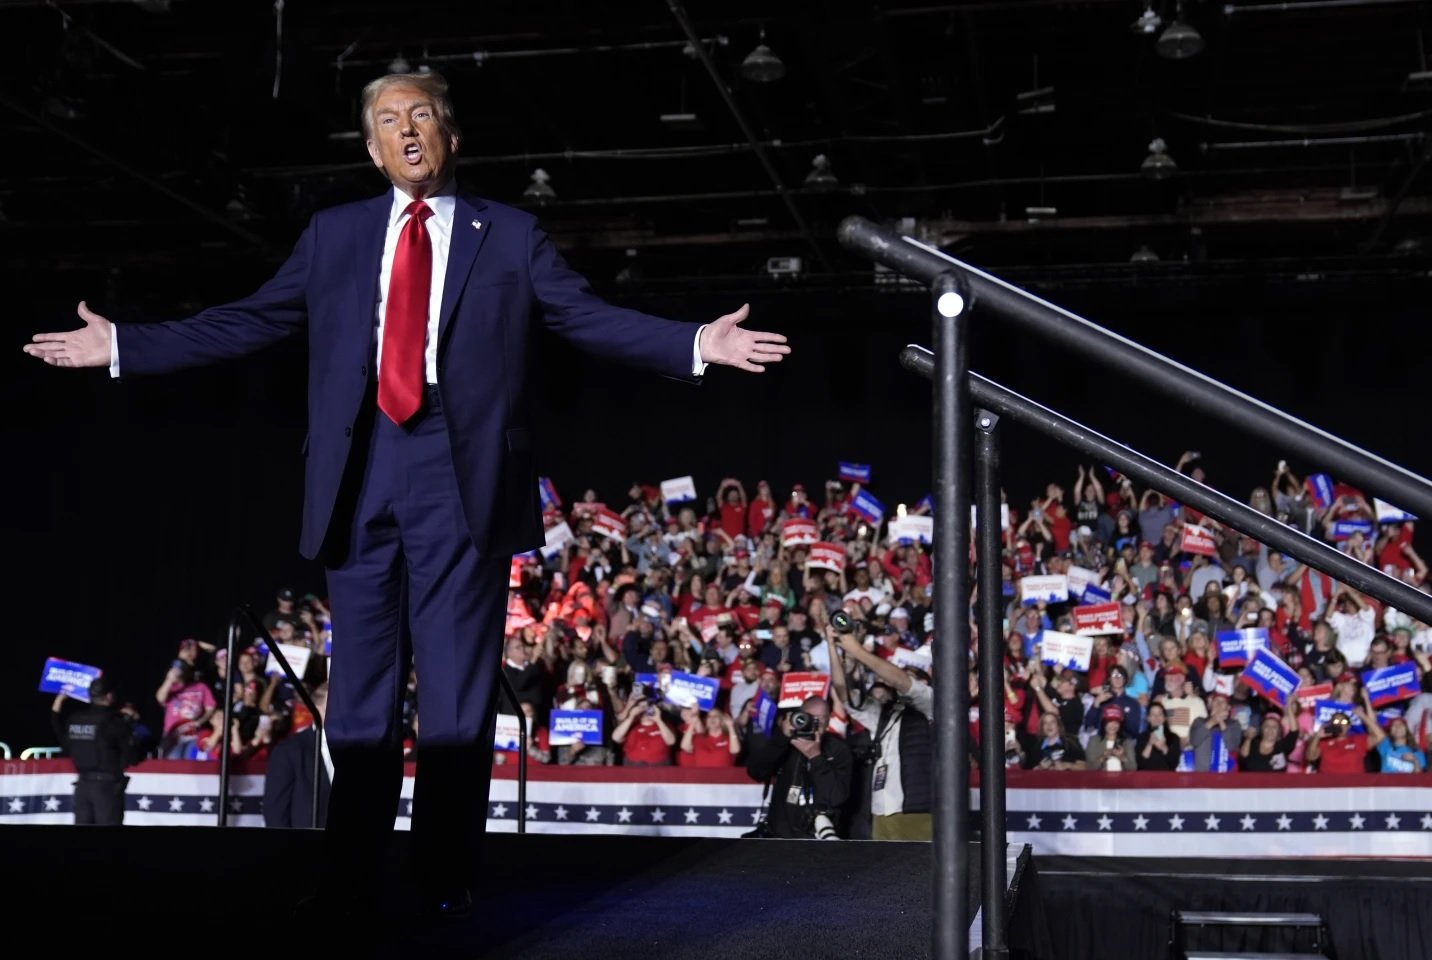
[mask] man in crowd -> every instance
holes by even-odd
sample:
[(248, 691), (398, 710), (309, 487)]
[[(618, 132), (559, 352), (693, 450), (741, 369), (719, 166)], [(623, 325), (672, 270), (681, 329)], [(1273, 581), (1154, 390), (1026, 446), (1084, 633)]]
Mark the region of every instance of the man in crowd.
[(853, 759), (849, 748), (842, 739), (827, 732), (831, 707), (822, 697), (806, 698), (798, 710), (783, 716), (769, 737), (756, 735), (750, 749), (747, 771), (751, 779), (768, 784), (769, 803), (766, 820), (766, 835), (779, 838), (833, 839), (839, 829), (840, 811), (849, 797), (852, 784)]

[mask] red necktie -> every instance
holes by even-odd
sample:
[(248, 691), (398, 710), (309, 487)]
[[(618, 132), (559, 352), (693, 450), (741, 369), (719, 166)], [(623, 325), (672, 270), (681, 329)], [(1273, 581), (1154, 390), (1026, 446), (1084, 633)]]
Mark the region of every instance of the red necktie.
[(410, 217), (399, 236), (391, 270), (386, 304), (378, 389), (378, 407), (397, 424), (402, 424), (417, 412), (421, 404), (425, 382), (425, 352), (432, 270), (432, 246), (424, 221), (434, 213), (422, 200), (409, 203), (405, 211)]

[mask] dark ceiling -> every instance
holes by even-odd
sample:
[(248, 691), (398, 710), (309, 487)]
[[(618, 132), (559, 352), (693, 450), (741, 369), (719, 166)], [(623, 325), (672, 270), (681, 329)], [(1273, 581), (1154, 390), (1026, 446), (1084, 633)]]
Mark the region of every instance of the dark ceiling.
[[(549, 230), (599, 285), (874, 285), (876, 276), (834, 242), (836, 224), (852, 212), (894, 223), (1006, 275), (1130, 282), (1230, 275), (1426, 277), (1432, 251), (1432, 80), (1422, 46), (1432, 4), (1391, 0), (1152, 4), (1163, 25), (1149, 36), (1130, 29), (1147, 5), (1138, 0), (933, 3), (665, 0), (522, 2), (340, 2), (336, 0), (87, 2), (0, 1), (0, 32), (9, 42), (0, 80), (6, 147), (0, 154), (0, 253), (11, 270), (145, 272), (264, 266), (283, 256), (313, 209), (374, 194), (383, 187), (356, 134), (358, 90), (398, 57), (448, 76), (465, 136), (460, 176), (467, 189), (519, 206), (534, 169), (546, 170), (556, 198), (539, 211)], [(1156, 47), (1178, 11), (1204, 42), (1196, 56), (1169, 60)], [(740, 68), (762, 34), (786, 72), (775, 82), (752, 82)], [(1139, 172), (1153, 139), (1163, 138), (1177, 173), (1156, 181)], [(816, 155), (825, 156), (838, 183), (822, 191), (805, 185)], [(769, 276), (769, 259), (800, 257), (800, 275)], [(1129, 262), (1145, 244), (1158, 262)]]

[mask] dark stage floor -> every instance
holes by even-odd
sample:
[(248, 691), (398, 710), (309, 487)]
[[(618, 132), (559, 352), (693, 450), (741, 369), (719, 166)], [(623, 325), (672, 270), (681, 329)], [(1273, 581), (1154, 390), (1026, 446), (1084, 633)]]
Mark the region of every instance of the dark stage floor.
[[(928, 958), (931, 923), (930, 844), (528, 835), (494, 835), (488, 841), (489, 879), (473, 916), (436, 929), (421, 923), (402, 882), (408, 835), (397, 833), (390, 867), (391, 911), (360, 938), (369, 956), (595, 960), (765, 958)], [(288, 902), (301, 888), (319, 847), (317, 833), (192, 827), (94, 828), (15, 826), (0, 830), (9, 917), (58, 932), (54, 924), (93, 924), (95, 928), (127, 932), (119, 942), (189, 944), (203, 957), (229, 950), (249, 958), (327, 955), (286, 951), (266, 900)], [(87, 921), (90, 890), (105, 890), (117, 917)], [(978, 846), (972, 844), (971, 919), (979, 890)], [(221, 931), (252, 930), (244, 949)], [(1035, 884), (1032, 866), (1022, 876), (1029, 888)], [(63, 950), (72, 940), (47, 938)]]

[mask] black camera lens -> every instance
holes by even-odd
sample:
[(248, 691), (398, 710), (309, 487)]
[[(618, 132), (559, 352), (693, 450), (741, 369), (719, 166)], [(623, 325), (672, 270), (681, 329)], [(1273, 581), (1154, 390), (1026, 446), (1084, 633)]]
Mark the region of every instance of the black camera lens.
[(843, 609), (832, 614), (830, 620), (832, 625), (837, 632), (844, 634), (852, 633), (854, 629), (854, 622), (848, 613)]

